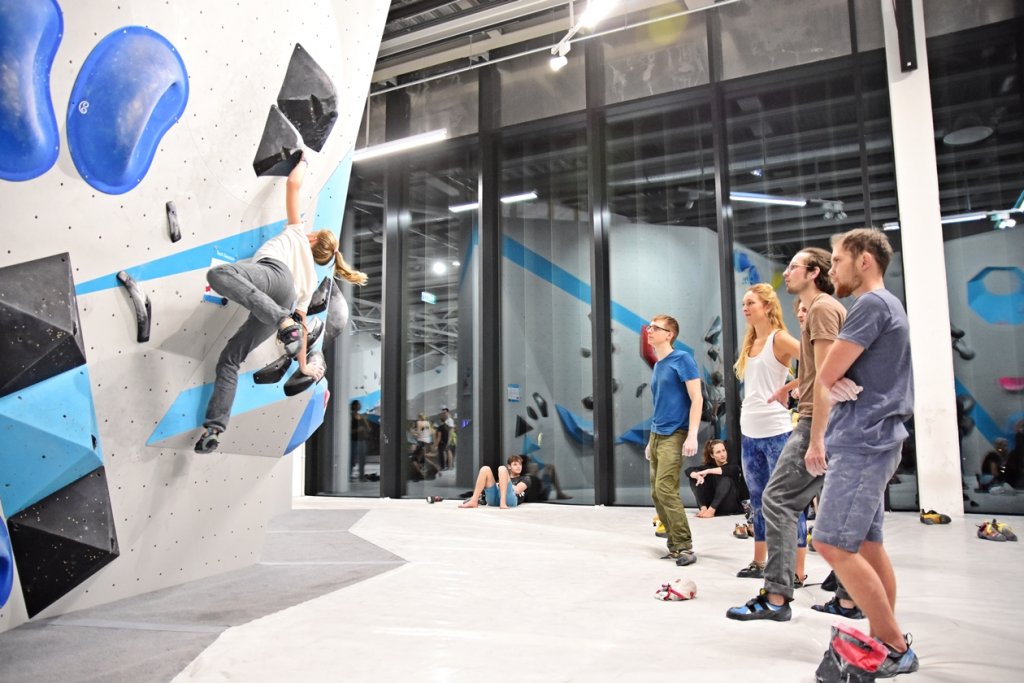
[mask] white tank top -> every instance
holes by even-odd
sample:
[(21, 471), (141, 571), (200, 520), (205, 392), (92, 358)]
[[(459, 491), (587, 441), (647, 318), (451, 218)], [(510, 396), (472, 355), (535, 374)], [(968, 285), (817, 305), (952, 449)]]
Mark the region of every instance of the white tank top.
[(742, 435), (751, 438), (767, 438), (792, 431), (792, 422), (789, 410), (777, 402), (768, 403), (768, 399), (787, 382), (789, 369), (776, 359), (773, 346), (775, 334), (774, 330), (767, 339), (760, 353), (756, 356), (748, 356), (744, 374), (744, 386), (745, 394), (741, 408), (740, 424)]

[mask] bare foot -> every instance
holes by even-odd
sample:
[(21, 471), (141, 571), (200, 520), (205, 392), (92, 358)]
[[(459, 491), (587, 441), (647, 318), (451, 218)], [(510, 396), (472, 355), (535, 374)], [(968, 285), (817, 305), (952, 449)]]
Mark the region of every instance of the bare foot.
[(503, 510), (511, 509), (508, 505), (501, 505), (500, 504), (499, 509), (505, 509)]
[(467, 500), (457, 507), (464, 508), (475, 508), (479, 506), (477, 500)]

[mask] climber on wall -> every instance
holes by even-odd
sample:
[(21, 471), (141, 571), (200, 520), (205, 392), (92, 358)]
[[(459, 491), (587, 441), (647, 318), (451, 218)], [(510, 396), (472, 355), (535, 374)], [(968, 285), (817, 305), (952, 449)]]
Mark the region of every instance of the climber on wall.
[(300, 372), (318, 381), (326, 369), (320, 364), (307, 364), (306, 354), (308, 334), (305, 323), (306, 310), (317, 285), (314, 263), (324, 266), (334, 260), (334, 275), (361, 286), (367, 282), (367, 274), (351, 269), (339, 250), (337, 237), (329, 229), (306, 234), (299, 207), (299, 194), (309, 163), (304, 156), (288, 176), (286, 186), (287, 224), (282, 232), (265, 243), (257, 250), (250, 262), (219, 265), (207, 271), (207, 280), (218, 293), (248, 309), (249, 315), (227, 343), (218, 360), (213, 393), (208, 403), (204, 421), (205, 430), (195, 446), (196, 453), (210, 453), (217, 449), (220, 435), (227, 427), (237, 386), (238, 369), (249, 353), (276, 332), (288, 355), (298, 359)]

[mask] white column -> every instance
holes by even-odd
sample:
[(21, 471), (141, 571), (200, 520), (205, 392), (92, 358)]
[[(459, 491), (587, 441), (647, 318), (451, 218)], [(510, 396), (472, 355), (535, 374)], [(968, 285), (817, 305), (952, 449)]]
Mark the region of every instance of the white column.
[(918, 69), (901, 73), (897, 33), (892, 0), (879, 0), (882, 8), (886, 51), (905, 284), (915, 383), (915, 421), (918, 482), (921, 507), (954, 515), (963, 513), (962, 485), (959, 453), (949, 315), (929, 77), (926, 49), (923, 0), (913, 0)]

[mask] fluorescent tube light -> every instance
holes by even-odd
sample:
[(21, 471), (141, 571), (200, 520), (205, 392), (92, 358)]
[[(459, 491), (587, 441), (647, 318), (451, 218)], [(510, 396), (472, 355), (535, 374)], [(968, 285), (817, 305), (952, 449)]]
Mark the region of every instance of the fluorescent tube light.
[(417, 147), (442, 141), (448, 138), (448, 129), (440, 129), (403, 138), (353, 151), (352, 162), (358, 162), (410, 149)]
[(808, 200), (803, 198), (794, 198), (769, 195), (757, 193), (741, 192), (733, 192), (729, 194), (731, 200), (736, 201), (766, 204), (800, 207), (804, 207), (808, 204)]
[(537, 192), (534, 190), (526, 193), (515, 195), (506, 196), (500, 198), (501, 203), (508, 204), (521, 202), (534, 200), (538, 198)]
[(941, 218), (941, 224), (950, 224), (975, 221), (987, 218), (989, 212), (973, 212), (969, 213), (952, 215)]
[(470, 203), (449, 206), (449, 211), (456, 213), (467, 212), (476, 210), (480, 207), (478, 202), (472, 202)]

